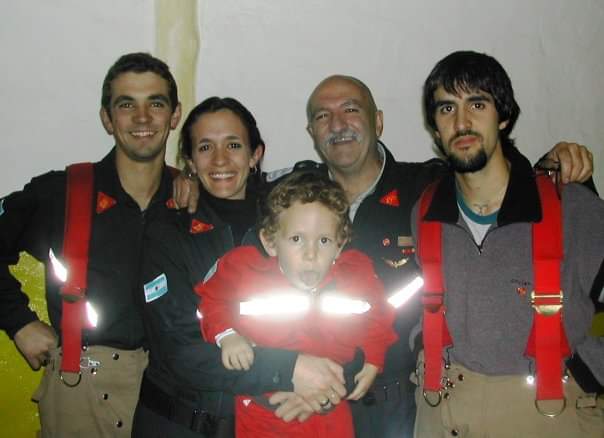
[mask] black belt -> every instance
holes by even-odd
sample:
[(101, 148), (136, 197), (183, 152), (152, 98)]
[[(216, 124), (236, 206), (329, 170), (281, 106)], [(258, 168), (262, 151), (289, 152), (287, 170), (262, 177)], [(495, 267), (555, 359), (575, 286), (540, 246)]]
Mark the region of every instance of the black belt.
[(362, 403), (366, 405), (373, 405), (377, 403), (382, 403), (403, 398), (403, 394), (409, 393), (413, 393), (415, 389), (415, 385), (407, 378), (402, 377), (389, 379), (387, 380), (383, 378), (382, 379), (378, 379), (369, 389), (362, 399)]
[(139, 400), (143, 405), (157, 414), (192, 431), (213, 437), (228, 436), (233, 436), (233, 432), (234, 422), (232, 417), (220, 417), (202, 408), (195, 408), (168, 394), (145, 376), (143, 376)]

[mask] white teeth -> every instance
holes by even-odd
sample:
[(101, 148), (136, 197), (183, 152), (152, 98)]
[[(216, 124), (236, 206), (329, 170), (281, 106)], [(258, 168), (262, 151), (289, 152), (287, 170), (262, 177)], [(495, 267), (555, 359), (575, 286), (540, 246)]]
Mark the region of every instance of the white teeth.
[(131, 132), (131, 135), (137, 137), (149, 137), (154, 135), (154, 132), (152, 131), (135, 131)]
[(234, 172), (226, 172), (222, 173), (214, 173), (210, 174), (210, 177), (214, 179), (227, 179), (232, 177), (236, 175), (235, 174)]
[(333, 144), (337, 144), (347, 142), (353, 141), (354, 139), (354, 137), (337, 137), (339, 138), (335, 138), (332, 142)]

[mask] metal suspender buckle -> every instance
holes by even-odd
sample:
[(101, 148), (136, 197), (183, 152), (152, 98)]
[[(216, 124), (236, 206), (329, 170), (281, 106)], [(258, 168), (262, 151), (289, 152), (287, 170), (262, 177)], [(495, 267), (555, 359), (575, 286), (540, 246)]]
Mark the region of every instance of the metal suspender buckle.
[(81, 371), (78, 371), (77, 374), (75, 373), (68, 372), (68, 374), (75, 375), (77, 376), (76, 381), (72, 383), (67, 381), (64, 376), (64, 371), (60, 369), (59, 373), (60, 379), (63, 384), (68, 387), (72, 388), (78, 386), (81, 381), (82, 377)]
[(531, 299), (531, 304), (534, 310), (539, 314), (545, 316), (552, 316), (556, 314), (561, 310), (563, 303), (563, 292), (561, 291), (557, 294), (538, 294), (533, 290), (530, 295)]
[(60, 294), (63, 299), (68, 302), (73, 303), (78, 301), (84, 297), (87, 289), (67, 284), (64, 284), (60, 289)]
[[(442, 390), (437, 391), (428, 391), (424, 390), (423, 392), (423, 396), (427, 404), (431, 407), (436, 407), (441, 403), (442, 399)], [(434, 401), (431, 400), (431, 394), (435, 394), (436, 400)]]
[[(560, 400), (535, 400), (535, 406), (538, 412), (542, 415), (549, 418), (553, 418), (561, 414), (565, 410), (567, 402), (565, 397)], [(550, 404), (554, 404), (551, 409), (546, 409), (545, 403)]]

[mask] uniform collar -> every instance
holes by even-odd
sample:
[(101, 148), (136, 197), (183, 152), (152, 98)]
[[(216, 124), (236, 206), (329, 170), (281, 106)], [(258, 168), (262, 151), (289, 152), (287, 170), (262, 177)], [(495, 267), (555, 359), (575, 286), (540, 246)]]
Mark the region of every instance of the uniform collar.
[[(510, 163), (510, 178), (502, 204), (498, 214), (497, 225), (501, 226), (518, 222), (539, 222), (542, 217), (541, 207), (533, 170), (528, 160), (515, 148), (511, 146), (504, 150), (504, 155)], [(430, 206), (424, 218), (428, 221), (436, 221), (448, 223), (457, 223), (459, 218), (458, 207), (456, 202), (455, 181), (454, 173), (450, 171), (438, 183)]]
[(373, 186), (373, 192), (380, 196), (391, 190), (392, 190), (392, 181), (396, 181), (398, 177), (397, 172), (400, 172), (396, 165), (397, 163), (392, 154), (382, 141), (378, 141), (378, 149), (383, 160), (382, 169), (378, 177)]
[[(133, 198), (123, 189), (117, 172), (116, 161), (116, 148), (114, 147), (98, 164), (95, 168), (96, 189), (114, 198), (118, 204), (132, 203), (136, 204)], [(164, 164), (159, 188), (153, 196), (151, 201), (149, 207), (157, 201), (163, 202), (167, 200), (171, 197), (173, 179), (168, 168)]]
[[(357, 211), (361, 204), (364, 200), (375, 192), (377, 187), (382, 179), (386, 165), (387, 158), (388, 160), (388, 155), (390, 155), (390, 160), (395, 161), (390, 153), (379, 140), (376, 146), (381, 160), (381, 166), (380, 171), (376, 178), (371, 185), (366, 191), (361, 194), (351, 203), (349, 213), (351, 222), (353, 221)], [(331, 175), (330, 173), (330, 178), (333, 179)]]

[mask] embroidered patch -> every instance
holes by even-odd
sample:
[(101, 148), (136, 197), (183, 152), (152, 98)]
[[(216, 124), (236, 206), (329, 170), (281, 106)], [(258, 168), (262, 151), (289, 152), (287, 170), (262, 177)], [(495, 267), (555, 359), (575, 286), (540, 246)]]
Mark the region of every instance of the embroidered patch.
[(379, 202), (383, 204), (388, 205), (393, 207), (397, 207), (400, 206), (400, 203), (397, 189), (394, 189), (382, 197)]
[(413, 247), (414, 245), (413, 239), (412, 236), (398, 236), (397, 239), (397, 245), (400, 247)]
[(409, 258), (408, 257), (404, 257), (399, 260), (394, 260), (383, 258), (382, 259), (388, 266), (394, 269), (397, 269), (403, 266), (408, 262)]
[(168, 289), (167, 278), (165, 274), (161, 274), (150, 282), (144, 285), (144, 292), (146, 304), (159, 298), (167, 293)]
[(0, 216), (5, 213), (4, 204), (4, 199), (1, 199), (0, 202)]
[(99, 191), (97, 195), (96, 214), (100, 214), (106, 211), (112, 207), (116, 204), (116, 200), (102, 192)]
[(203, 222), (196, 219), (193, 219), (191, 223), (190, 229), (190, 233), (192, 234), (196, 234), (206, 232), (211, 230), (215, 228), (212, 224), (208, 224)]

